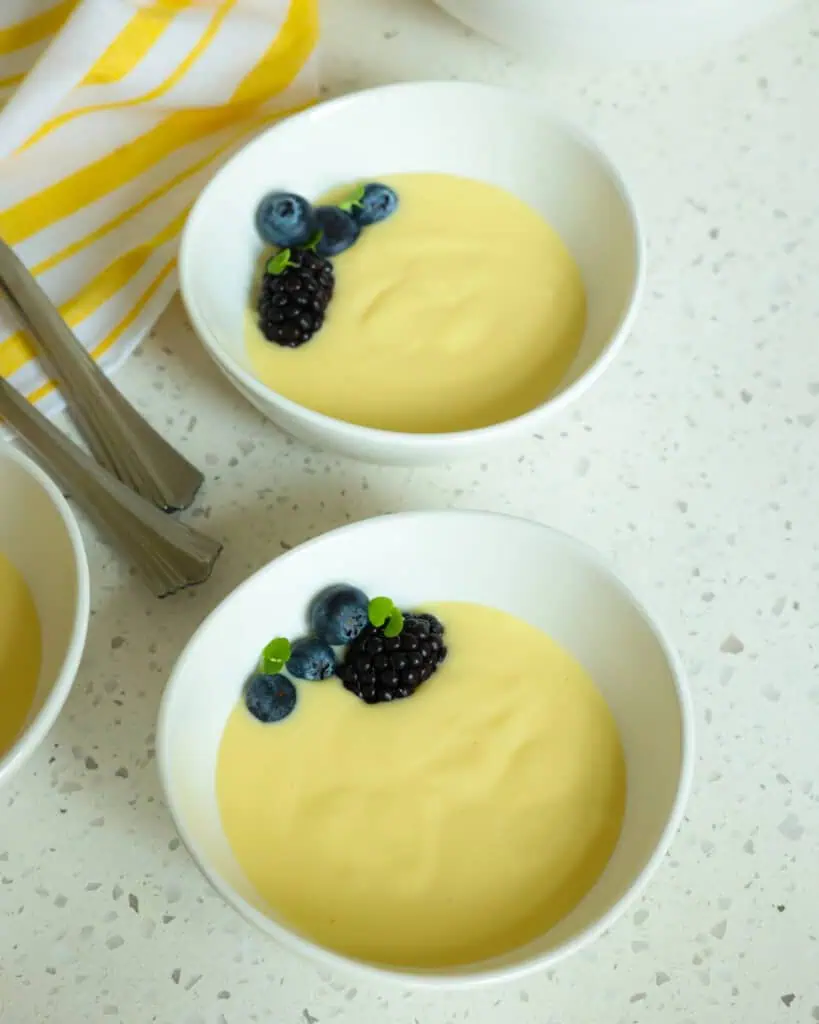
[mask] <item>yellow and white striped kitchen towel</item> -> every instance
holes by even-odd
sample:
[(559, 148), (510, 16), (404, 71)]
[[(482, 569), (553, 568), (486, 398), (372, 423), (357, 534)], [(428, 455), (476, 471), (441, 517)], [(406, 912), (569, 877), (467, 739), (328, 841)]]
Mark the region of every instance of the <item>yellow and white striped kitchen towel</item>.
[[(318, 33), (318, 0), (0, 0), (0, 233), (33, 272), (85, 346), (110, 372), (136, 347), (176, 290), (175, 260), (179, 234), (193, 200), (220, 163), (263, 126), (314, 101), (318, 87), (314, 56)], [(0, 299), (0, 373), (49, 414), (62, 407), (60, 397), (46, 379), (9, 308)]]

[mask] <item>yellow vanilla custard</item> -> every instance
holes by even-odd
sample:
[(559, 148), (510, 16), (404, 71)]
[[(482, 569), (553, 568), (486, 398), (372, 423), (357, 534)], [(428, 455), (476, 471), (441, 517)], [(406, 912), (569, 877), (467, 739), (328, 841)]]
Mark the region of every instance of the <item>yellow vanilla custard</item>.
[(33, 598), (23, 577), (6, 556), (0, 553), (0, 756), (6, 753), (18, 736), (34, 700), (41, 660), (41, 639), (39, 619)]
[(369, 707), (336, 680), (297, 683), (298, 702), (291, 716), (274, 724), (260, 724), (241, 703), (230, 715), (221, 743), (216, 772), (217, 797), (225, 834), (246, 877), (282, 919), (307, 937), (342, 954), (394, 966), (427, 968), (457, 965), (502, 954), (537, 937), (566, 915), (596, 882), (616, 845), (624, 812), (627, 775), (618, 730), (604, 698), (579, 663), (543, 632), (504, 612), (477, 604), (448, 602), (427, 606), (445, 624), (448, 660), (410, 698)]
[(554, 392), (577, 353), (585, 326), (586, 302), (582, 277), (573, 257), (555, 230), (524, 201), (491, 184), (443, 174), (399, 174), (383, 180), (399, 194), (399, 209), (387, 220), (365, 228), (354, 246), (332, 259), (337, 284), (321, 331), (295, 350), (266, 341), (258, 328), (255, 299), (247, 313), (246, 346), (254, 373), (268, 387), (308, 408), (359, 425), (412, 433), (447, 432), (484, 427), (522, 414), (540, 405)]

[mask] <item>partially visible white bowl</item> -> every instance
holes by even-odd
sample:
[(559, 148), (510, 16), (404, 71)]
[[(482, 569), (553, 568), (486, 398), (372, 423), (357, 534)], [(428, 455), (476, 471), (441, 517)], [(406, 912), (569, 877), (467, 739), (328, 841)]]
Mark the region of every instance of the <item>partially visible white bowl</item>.
[(7, 782), (24, 764), (46, 737), (59, 715), (74, 682), (84, 648), (88, 622), (90, 593), (88, 565), (79, 528), (71, 510), (58, 488), (40, 468), (10, 445), (0, 439), (0, 550), (23, 576), (32, 594), (39, 615), (42, 643), (42, 658), (35, 698), (24, 725), (10, 749), (0, 753), (0, 786)]
[[(691, 781), (693, 762), (693, 726), (690, 700), (679, 660), (661, 627), (594, 551), (566, 535), (536, 523), (491, 513), (433, 510), (385, 516), (338, 529), (279, 557), (242, 584), (203, 622), (182, 653), (162, 697), (157, 736), (157, 755), (161, 781), (178, 830), (197, 864), (223, 898), (267, 934), (324, 966), (353, 968), (410, 985), (464, 986), (504, 979), (552, 965), (587, 945), (624, 913), (657, 868), (681, 820)], [(616, 849), (602, 876), (581, 903), (558, 925), (531, 944), (491, 961), (437, 971), (394, 970), (348, 959), (319, 946), (294, 931), (261, 898), (242, 873), (223, 832), (215, 793), (215, 772), (222, 731), (259, 650), (269, 641), (271, 620), (284, 635), (299, 634), (310, 599), (328, 583), (347, 580), (372, 593), (388, 590), (409, 607), (431, 600), (466, 600), (491, 605), (521, 617), (547, 632), (579, 659), (605, 695), (618, 724), (626, 755), (628, 787), (625, 820)]]
[(441, 8), (486, 37), (520, 52), (553, 60), (572, 58), (659, 60), (694, 54), (741, 36), (794, 5), (792, 0), (625, 0), (463, 0), (435, 0)]
[[(433, 82), (386, 86), (337, 99), (297, 115), (265, 132), (231, 159), (199, 196), (182, 237), (179, 268), (182, 296), (195, 329), (214, 361), (243, 395), (283, 430), (315, 446), (367, 461), (410, 464), (480, 455), (488, 446), (535, 432), (543, 421), (575, 400), (606, 369), (627, 336), (636, 310), (644, 275), (643, 243), (634, 206), (621, 176), (593, 141), (523, 93), (483, 85)], [(255, 267), (263, 246), (254, 229), (254, 209), (264, 193), (278, 187), (315, 197), (341, 182), (412, 171), (442, 171), (494, 183), (524, 199), (556, 227), (580, 265), (587, 291), (588, 321), (581, 349), (555, 395), (536, 409), (517, 418), (485, 428), (446, 434), (412, 434), (372, 429), (336, 420), (289, 401), (258, 380), (252, 370), (244, 344), (244, 317)]]

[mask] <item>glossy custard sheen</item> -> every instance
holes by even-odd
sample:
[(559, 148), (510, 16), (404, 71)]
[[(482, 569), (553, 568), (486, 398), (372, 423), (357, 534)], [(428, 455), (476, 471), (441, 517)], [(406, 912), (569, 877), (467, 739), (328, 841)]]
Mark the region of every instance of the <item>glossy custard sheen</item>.
[(41, 659), (41, 640), (39, 619), (31, 593), (21, 574), (4, 555), (0, 552), (0, 756), (6, 753), (16, 739), (32, 705), (37, 685)]
[(336, 681), (298, 684), (298, 705), (290, 717), (274, 725), (259, 724), (240, 703), (228, 719), (218, 758), (216, 784), (223, 829), (248, 879), (282, 918), (312, 940), (349, 956), (402, 967), (441, 967), (476, 961), (511, 950), (543, 933), (571, 910), (598, 878), (615, 847), (624, 813), (626, 771), (618, 730), (605, 700), (580, 665), (543, 632), (505, 613), (472, 603), (440, 603), (427, 607), (445, 623), (449, 656), (438, 672), (409, 699), (368, 707)]
[(579, 269), (558, 234), (526, 203), (495, 185), (442, 174), (402, 174), (383, 179), (399, 194), (399, 209), (387, 221), (366, 228), (352, 247), (333, 259), (337, 286), (323, 328), (299, 349), (288, 349), (266, 341), (259, 330), (254, 309), (247, 310), (246, 341), (251, 364), (259, 379), (280, 394), (311, 409), (355, 424), (406, 432), (449, 432), (491, 425), (530, 411), (552, 395), (578, 351), (585, 325), (585, 292)]

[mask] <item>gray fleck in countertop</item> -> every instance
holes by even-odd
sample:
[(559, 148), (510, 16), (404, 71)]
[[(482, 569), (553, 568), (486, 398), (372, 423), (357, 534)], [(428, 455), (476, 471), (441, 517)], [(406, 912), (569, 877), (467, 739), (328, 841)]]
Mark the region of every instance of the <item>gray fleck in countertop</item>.
[[(474, 464), (414, 471), (365, 467), (307, 451), (284, 438), (231, 390), (205, 358), (176, 304), (118, 380), (163, 432), (209, 474), (193, 518), (228, 544), (208, 586), (157, 604), (91, 530), (85, 528), (94, 581), (94, 612), (81, 676), (48, 745), (0, 797), (0, 1021), (154, 1024), (439, 1024), (467, 1020), (474, 1024), (810, 1024), (819, 1020), (819, 655), (819, 132), (819, 6), (810, 3), (756, 37), (706, 57), (662, 67), (539, 69), (465, 32), (420, 0), (334, 0), (324, 5), (329, 93), (393, 79), (477, 78), (537, 92), (594, 132), (633, 182), (649, 235), (649, 276), (643, 309), (623, 354), (581, 403), (515, 449)], [(212, 892), (180, 845), (162, 801), (154, 763), (154, 728), (159, 695), (176, 654), (206, 613), (247, 574), (287, 548), (334, 525), (391, 510), (444, 506), (509, 510), (565, 529), (602, 550), (667, 623), (685, 659), (696, 701), (699, 758), (695, 786), (684, 826), (642, 902), (587, 953), (521, 984), (458, 995), (415, 994), (318, 973), (252, 930)]]

